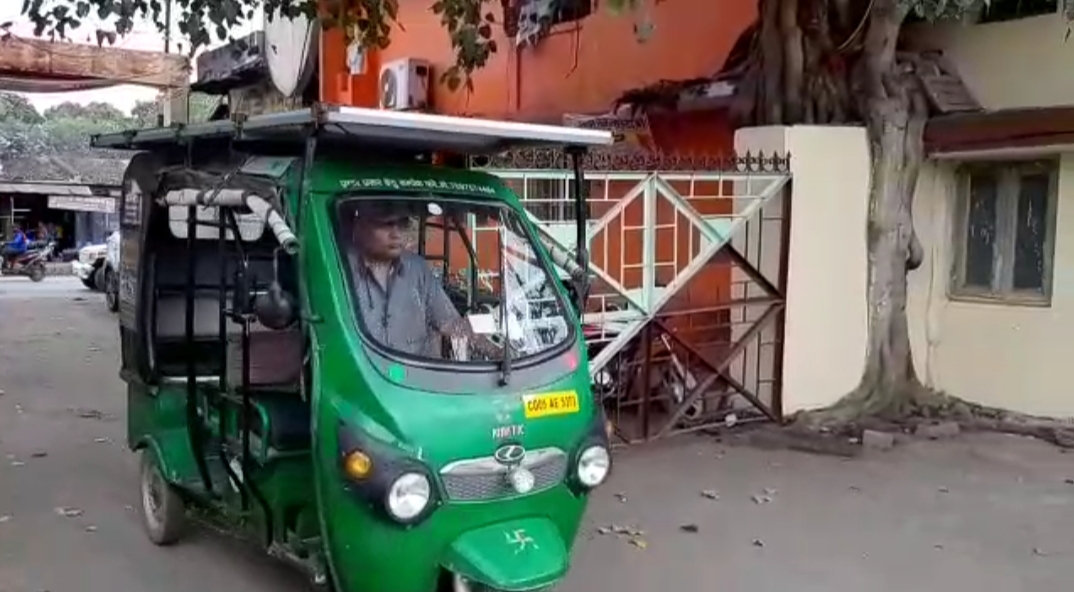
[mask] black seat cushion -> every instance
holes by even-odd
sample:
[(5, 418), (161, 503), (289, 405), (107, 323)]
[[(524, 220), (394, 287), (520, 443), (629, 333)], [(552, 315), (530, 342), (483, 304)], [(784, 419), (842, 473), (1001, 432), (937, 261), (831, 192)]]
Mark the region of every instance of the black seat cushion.
[(255, 418), (251, 425), (253, 433), (268, 441), (269, 445), (276, 450), (287, 451), (310, 449), (311, 443), (311, 416), (309, 404), (294, 393), (252, 393), (256, 405), (264, 410), (269, 422), (267, 437), (263, 432), (264, 427), (259, 419)]

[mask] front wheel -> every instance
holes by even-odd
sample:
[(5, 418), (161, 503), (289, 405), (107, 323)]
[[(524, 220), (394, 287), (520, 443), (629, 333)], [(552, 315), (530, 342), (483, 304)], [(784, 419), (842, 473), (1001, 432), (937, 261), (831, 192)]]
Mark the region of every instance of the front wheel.
[(147, 449), (142, 451), (140, 477), (140, 484), (142, 503), (143, 523), (149, 538), (156, 545), (164, 546), (173, 544), (180, 538), (185, 520), (185, 509), (183, 500), (173, 486), (166, 481), (152, 451)]
[(31, 265), (30, 269), (28, 270), (28, 274), (31, 281), (35, 282), (39, 282), (46, 278), (46, 269), (44, 263), (36, 263)]
[(87, 289), (94, 290), (96, 289), (96, 273), (93, 273), (87, 278), (80, 280)]
[(92, 275), (94, 284), (93, 289), (97, 291), (104, 292), (107, 287), (107, 278), (105, 274), (105, 269), (102, 267), (97, 267)]
[(118, 290), (118, 283), (116, 275), (110, 268), (104, 268), (105, 297), (107, 307), (110, 312), (115, 312), (119, 309)]

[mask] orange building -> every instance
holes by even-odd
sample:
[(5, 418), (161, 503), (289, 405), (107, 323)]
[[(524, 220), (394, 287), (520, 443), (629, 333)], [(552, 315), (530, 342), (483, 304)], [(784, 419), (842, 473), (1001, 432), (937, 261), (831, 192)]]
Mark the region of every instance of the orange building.
[[(756, 0), (651, 0), (634, 12), (618, 15), (598, 5), (598, 0), (573, 0), (571, 14), (554, 23), (547, 35), (532, 46), (517, 48), (511, 25), (504, 26), (504, 15), (516, 17), (521, 0), (503, 0), (487, 4), (497, 21), (492, 31), (499, 50), (484, 68), (474, 74), (474, 92), (451, 90), (437, 83), (431, 93), (434, 112), (536, 122), (561, 122), (564, 114), (606, 114), (623, 93), (664, 80), (680, 80), (709, 77), (720, 69), (737, 37), (756, 17)], [(380, 64), (400, 58), (420, 58), (432, 64), (434, 81), (454, 61), (448, 34), (430, 8), (431, 0), (399, 0), (399, 26), (393, 33), (391, 46), (370, 58), (365, 76), (352, 77), (347, 70), (341, 31), (327, 32), (322, 67), (322, 95), (332, 102), (375, 105), (378, 90), (377, 75)], [(657, 148), (665, 152), (717, 154), (731, 152), (733, 134), (722, 111), (649, 114), (649, 125)], [(643, 43), (635, 29), (651, 26), (651, 35)]]

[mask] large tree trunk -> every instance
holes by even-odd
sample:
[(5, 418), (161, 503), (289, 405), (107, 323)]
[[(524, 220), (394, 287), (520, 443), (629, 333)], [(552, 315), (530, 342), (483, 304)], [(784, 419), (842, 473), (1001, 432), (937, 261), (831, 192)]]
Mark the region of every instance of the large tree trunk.
[(894, 0), (876, 0), (873, 5), (855, 80), (859, 98), (859, 108), (868, 132), (872, 172), (870, 186), (867, 236), (869, 269), (867, 290), (869, 327), (867, 352), (862, 379), (857, 389), (831, 409), (837, 419), (871, 416), (901, 417), (914, 411), (927, 391), (922, 387), (914, 368), (907, 321), (907, 271), (920, 263), (912, 217), (912, 201), (923, 157), (923, 135), (927, 109), (910, 65), (896, 62), (896, 42), (905, 13)]
[(762, 0), (758, 44), (761, 85), (756, 85), (755, 123), (781, 124), (808, 123), (840, 123), (856, 113), (867, 129), (872, 169), (867, 233), (868, 245), (868, 294), (869, 338), (864, 371), (858, 388), (818, 416), (822, 419), (846, 421), (868, 416), (902, 416), (909, 413), (928, 396), (914, 370), (907, 320), (907, 272), (920, 264), (921, 250), (914, 234), (911, 209), (914, 191), (923, 158), (923, 132), (928, 110), (910, 64), (897, 61), (896, 44), (906, 12), (896, 0), (873, 0), (865, 7), (835, 0)]

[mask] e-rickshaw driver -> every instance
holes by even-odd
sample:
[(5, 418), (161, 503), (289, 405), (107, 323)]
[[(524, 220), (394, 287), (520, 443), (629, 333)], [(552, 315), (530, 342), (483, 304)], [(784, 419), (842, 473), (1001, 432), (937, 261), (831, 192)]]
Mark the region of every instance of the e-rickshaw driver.
[(362, 201), (355, 207), (352, 238), (353, 249), (348, 251), (347, 256), (355, 287), (355, 296), (365, 325), (378, 341), (393, 350), (412, 355), (438, 355), (443, 338), (465, 339), (487, 356), (495, 357), (500, 348), (483, 336), (475, 335), (470, 322), (460, 314), (426, 259), (407, 248), (406, 237), (413, 232), (414, 216), (400, 203), (386, 200)]

